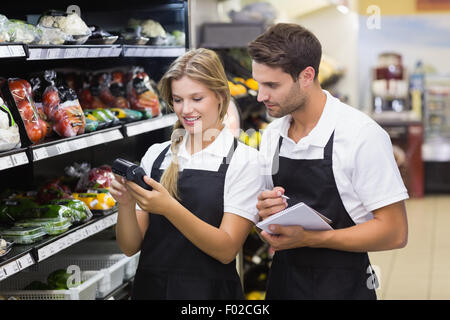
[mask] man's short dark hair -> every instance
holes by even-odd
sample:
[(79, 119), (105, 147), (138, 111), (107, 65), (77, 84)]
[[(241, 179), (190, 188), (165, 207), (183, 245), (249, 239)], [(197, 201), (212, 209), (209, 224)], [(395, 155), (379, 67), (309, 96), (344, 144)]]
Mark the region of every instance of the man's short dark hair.
[(315, 80), (318, 75), (322, 52), (321, 45), (315, 35), (305, 28), (297, 24), (287, 23), (280, 23), (271, 27), (253, 41), (249, 43), (248, 48), (249, 53), (252, 59), (258, 63), (264, 64), (273, 67), (279, 67), (285, 72), (291, 75), (294, 81), (297, 81), (298, 76), (306, 67), (310, 66), (314, 68), (315, 72)]

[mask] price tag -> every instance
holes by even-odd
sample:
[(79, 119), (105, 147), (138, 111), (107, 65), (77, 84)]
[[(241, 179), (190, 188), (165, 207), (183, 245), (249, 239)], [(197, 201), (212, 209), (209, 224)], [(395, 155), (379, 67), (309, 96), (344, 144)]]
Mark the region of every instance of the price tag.
[(47, 52), (47, 59), (59, 59), (60, 57), (60, 53), (61, 49), (59, 48), (49, 48)]
[(76, 48), (66, 48), (64, 54), (64, 58), (75, 58), (77, 55), (78, 49)]
[(122, 50), (121, 47), (115, 47), (113, 51), (113, 52), (112, 56), (117, 57), (121, 54)]
[(10, 57), (10, 51), (9, 51), (7, 46), (0, 46), (0, 58), (6, 58)]
[(2, 170), (10, 168), (14, 166), (12, 159), (10, 156), (0, 157), (0, 170)]
[(19, 45), (10, 45), (9, 47), (8, 45), (11, 55), (11, 56), (16, 57), (22, 57), (26, 56), (23, 46)]
[(37, 60), (41, 59), (42, 48), (30, 48), (29, 51), (29, 56), (28, 60)]
[(88, 147), (88, 143), (87, 138), (78, 138), (80, 139), (75, 139), (70, 141), (70, 146), (71, 150), (75, 150), (74, 151), (86, 148)]
[(118, 140), (123, 138), (123, 137), (122, 133), (118, 130), (114, 130), (112, 131), (111, 131), (104, 133), (104, 139), (107, 141), (113, 141)]
[(99, 56), (100, 55), (102, 57), (108, 57), (112, 54), (113, 50), (113, 48), (111, 47), (104, 47), (106, 48), (101, 48)]
[(26, 255), (17, 260), (18, 265), (20, 270), (22, 270), (34, 264), (34, 261), (30, 254), (26, 254)]
[(69, 144), (66, 142), (62, 142), (64, 143), (60, 143), (56, 145), (56, 148), (58, 152), (58, 154), (63, 154), (71, 151)]
[(88, 57), (94, 58), (99, 57), (100, 51), (102, 49), (98, 48), (90, 48), (88, 53)]
[(91, 141), (90, 145), (92, 146), (104, 143), (105, 142), (103, 134), (96, 134), (89, 137), (91, 138), (90, 142)]
[(14, 261), (9, 263), (4, 266), (3, 267), (3, 271), (6, 276), (7, 277), (8, 277), (20, 271), (20, 270), (16, 261)]
[(126, 50), (126, 54), (124, 55), (129, 56), (136, 56), (136, 54), (137, 48), (131, 47), (133, 48), (129, 48)]
[(28, 158), (25, 152), (20, 152), (22, 153), (15, 154), (11, 156), (13, 162), (15, 166), (19, 166), (21, 165), (28, 164), (29, 163)]
[(136, 56), (145, 56), (145, 54), (146, 48), (137, 48), (136, 51)]
[(33, 152), (33, 160), (36, 161), (44, 159), (49, 157), (46, 147), (41, 147), (43, 148), (34, 149)]
[(88, 54), (89, 48), (84, 48), (84, 47), (82, 48), (78, 48), (77, 52), (77, 56), (81, 58), (84, 58), (88, 56)]

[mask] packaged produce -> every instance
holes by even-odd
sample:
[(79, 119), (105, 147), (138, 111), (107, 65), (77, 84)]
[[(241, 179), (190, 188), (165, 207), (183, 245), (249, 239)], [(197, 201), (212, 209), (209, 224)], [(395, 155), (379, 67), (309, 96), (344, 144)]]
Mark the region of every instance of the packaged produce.
[(12, 247), (13, 243), (9, 242), (8, 242), (5, 240), (0, 238), (0, 257), (5, 256), (7, 254), (8, 254)]
[(143, 118), (143, 114), (140, 112), (136, 110), (127, 109), (115, 108), (110, 108), (110, 109), (118, 119), (125, 122), (129, 122), (141, 120)]
[(103, 211), (111, 209), (115, 207), (116, 203), (114, 199), (108, 191), (106, 191), (99, 193), (74, 193), (72, 194), (74, 198), (82, 201), (88, 206), (90, 210), (97, 211)]
[(130, 103), (132, 109), (140, 111), (144, 111), (147, 110), (151, 111), (152, 117), (157, 117), (160, 113), (160, 108), (159, 99), (155, 89), (152, 85), (148, 74), (144, 72), (143, 68), (139, 67), (134, 67), (130, 72), (129, 77), (129, 81), (127, 85), (127, 95), (129, 99)]
[(32, 91), (30, 83), (23, 79), (12, 78), (8, 80), (8, 87), (12, 97), (13, 101), (19, 112), (24, 128), (26, 132), (26, 136), (31, 143), (32, 144), (36, 144), (42, 141), (45, 137), (47, 129), (47, 124), (40, 118), (32, 97)]
[(36, 27), (21, 20), (11, 19), (6, 23), (6, 28), (9, 35), (9, 42), (19, 42), (27, 44), (35, 43), (39, 42), (40, 38), (40, 33)]
[(0, 223), (5, 224), (10, 224), (18, 220), (26, 219), (31, 218), (39, 218), (39, 214), (32, 209), (35, 208), (39, 205), (32, 199), (26, 198), (13, 198), (11, 199), (2, 200), (0, 204)]
[(42, 25), (38, 25), (37, 27), (37, 31), (40, 35), (40, 38), (38, 42), (37, 40), (37, 44), (42, 45), (62, 45), (67, 42), (70, 42), (72, 39), (72, 37), (64, 32), (57, 28), (46, 27)]
[(98, 129), (99, 123), (97, 120), (94, 120), (88, 117), (86, 117), (86, 121), (85, 132), (87, 133), (92, 132)]
[(110, 73), (104, 73), (100, 75), (100, 98), (108, 107), (123, 108), (130, 108), (130, 104), (126, 98), (126, 89), (124, 83), (124, 73), (117, 71)]
[(83, 201), (75, 199), (56, 199), (51, 202), (53, 204), (62, 205), (70, 208), (79, 212), (80, 216), (80, 222), (84, 222), (88, 221), (92, 218), (93, 214), (89, 208)]
[(45, 290), (50, 290), (49, 286), (47, 284), (40, 281), (33, 281), (25, 287), (24, 286), (23, 290), (32, 290), (36, 291)]
[(97, 129), (100, 130), (118, 123), (120, 121), (116, 118), (112, 118), (109, 114), (106, 113), (105, 109), (85, 109), (84, 112), (85, 117), (89, 118), (98, 122), (98, 126)]
[(99, 27), (100, 26), (93, 25), (91, 26), (89, 26), (89, 27), (91, 31), (91, 35), (88, 39), (86, 43), (89, 44), (112, 44), (117, 41), (118, 37), (117, 35), (113, 35)]
[(68, 288), (68, 283), (72, 274), (68, 273), (65, 269), (59, 269), (54, 271), (48, 276), (47, 281), (48, 286), (50, 290), (67, 290)]
[(45, 78), (50, 84), (45, 90), (42, 97), (44, 111), (48, 118), (53, 124), (53, 131), (63, 137), (72, 137), (84, 133), (85, 129), (85, 117), (75, 92), (67, 86), (62, 85), (55, 87), (56, 73), (54, 70), (45, 71)]
[(8, 20), (6, 16), (0, 14), (0, 43), (5, 42), (9, 42), (10, 40), (9, 34), (7, 28), (7, 26)]
[(83, 191), (95, 189), (103, 189), (111, 187), (111, 183), (114, 179), (114, 175), (110, 166), (104, 165), (99, 167), (93, 168), (81, 176), (76, 187), (76, 191)]
[(82, 218), (82, 215), (80, 211), (72, 209), (63, 205), (50, 204), (46, 204), (33, 208), (32, 210), (34, 213), (34, 215), (40, 218), (49, 218), (53, 219), (60, 218), (69, 218), (72, 223), (80, 222)]
[(15, 223), (15, 227), (43, 227), (48, 235), (57, 235), (65, 232), (69, 229), (72, 224), (71, 219), (66, 217), (60, 217), (56, 218), (44, 218), (34, 219), (22, 220)]
[(63, 44), (75, 44), (80, 45), (85, 43), (91, 34), (92, 32), (82, 19), (75, 13), (68, 13), (54, 10), (50, 10), (42, 15), (39, 20), (38, 26), (42, 26), (48, 28), (55, 28), (61, 31), (69, 37)]
[(62, 182), (62, 178), (60, 177), (52, 180), (46, 183), (41, 187), (39, 188), (37, 196), (37, 201), (41, 204), (49, 203), (51, 200), (58, 199), (71, 198), (71, 191), (69, 187)]
[(14, 120), (13, 116), (10, 110), (6, 105), (0, 97), (0, 151), (4, 151), (20, 147), (21, 145), (19, 130), (18, 126)]
[(28, 227), (24, 228), (20, 227), (13, 227), (8, 229), (0, 229), (0, 236), (7, 240), (9, 240), (17, 244), (31, 244), (36, 242), (42, 239), (46, 234), (46, 230), (42, 227)]
[(149, 19), (145, 20), (134, 19), (130, 19), (129, 26), (135, 28), (139, 26), (142, 28), (141, 32), (144, 37), (148, 37), (150, 40), (148, 44), (157, 45), (167, 45), (166, 38), (166, 32), (160, 23), (154, 20)]
[(42, 78), (38, 76), (29, 78), (29, 82), (32, 88), (32, 95), (36, 109), (40, 118), (42, 123), (46, 125), (46, 132), (45, 137), (49, 137), (52, 135), (53, 131), (52, 125), (44, 111), (42, 99), (43, 94), (46, 87), (46, 81)]
[(123, 30), (120, 34), (122, 39), (121, 41), (123, 44), (134, 45), (143, 45), (147, 44), (150, 40), (150, 38), (146, 37), (141, 34), (142, 30), (142, 26), (135, 26), (137, 27), (132, 27), (126, 28), (124, 32)]

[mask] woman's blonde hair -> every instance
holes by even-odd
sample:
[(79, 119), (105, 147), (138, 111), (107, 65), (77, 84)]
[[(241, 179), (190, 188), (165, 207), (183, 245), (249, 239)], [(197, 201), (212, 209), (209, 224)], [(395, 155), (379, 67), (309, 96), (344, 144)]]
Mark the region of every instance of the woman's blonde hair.
[[(168, 105), (173, 112), (172, 81), (181, 79), (182, 77), (186, 76), (192, 80), (197, 81), (201, 83), (210, 90), (213, 91), (220, 102), (219, 107), (219, 117), (218, 121), (223, 121), (230, 101), (230, 94), (227, 77), (220, 59), (214, 51), (208, 49), (200, 48), (199, 49), (191, 50), (176, 59), (171, 65), (160, 81), (158, 86), (161, 97)], [(177, 188), (178, 174), (179, 168), (177, 154), (184, 136), (177, 129), (183, 127), (178, 119), (173, 128), (171, 139), (172, 162), (162, 175), (161, 179), (161, 183), (173, 197), (180, 199)]]

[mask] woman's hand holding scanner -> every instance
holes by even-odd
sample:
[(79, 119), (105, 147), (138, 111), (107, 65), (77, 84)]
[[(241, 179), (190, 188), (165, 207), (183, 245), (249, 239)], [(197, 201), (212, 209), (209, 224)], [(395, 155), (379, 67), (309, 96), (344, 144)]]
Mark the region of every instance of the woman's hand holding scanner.
[(127, 188), (141, 209), (147, 212), (164, 215), (170, 210), (170, 206), (177, 202), (161, 184), (152, 179), (147, 176), (144, 176), (143, 181), (153, 190), (149, 191), (130, 181), (126, 181)]
[(111, 194), (118, 203), (120, 205), (126, 206), (129, 205), (133, 207), (135, 207), (136, 202), (129, 192), (126, 186), (126, 179), (121, 176), (114, 174), (115, 179), (112, 181), (110, 190), (109, 190)]
[(263, 220), (276, 213), (285, 209), (288, 205), (286, 199), (288, 197), (284, 197), (285, 190), (281, 187), (276, 187), (271, 190), (266, 190), (260, 193), (258, 197), (258, 201), (256, 207), (257, 207), (259, 216)]

